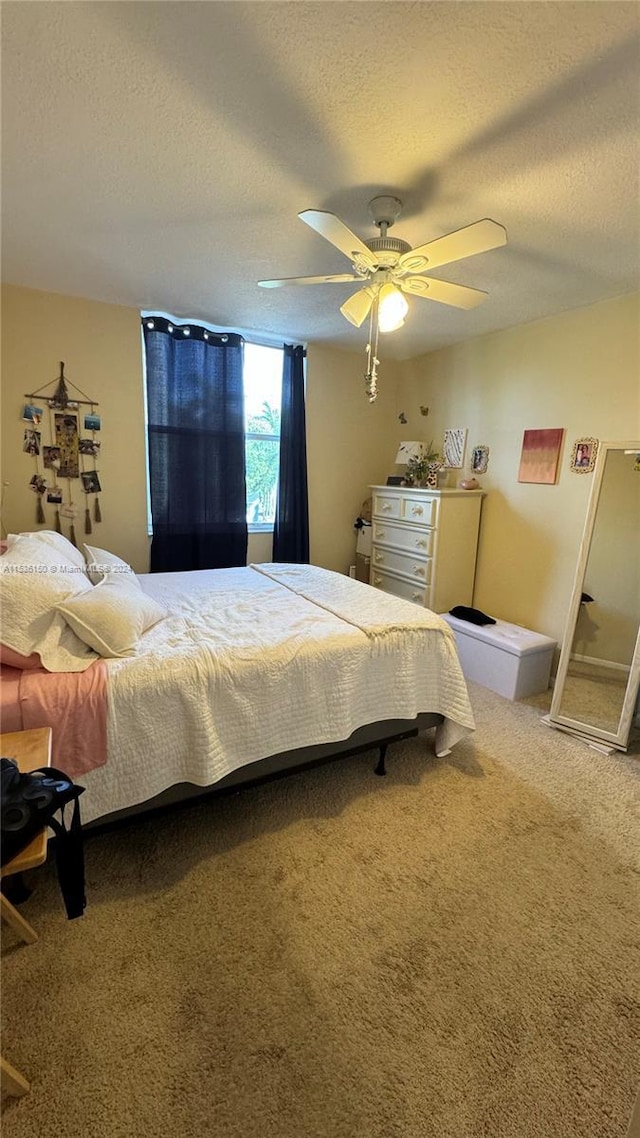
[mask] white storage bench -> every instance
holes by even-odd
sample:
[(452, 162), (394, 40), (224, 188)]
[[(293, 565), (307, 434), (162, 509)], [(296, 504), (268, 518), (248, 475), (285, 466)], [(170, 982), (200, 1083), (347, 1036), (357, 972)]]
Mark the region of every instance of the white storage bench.
[(454, 630), (460, 661), (465, 678), (476, 682), (512, 700), (520, 699), (543, 692), (548, 688), (552, 659), (556, 641), (546, 636), (498, 619), (495, 624), (479, 626), (446, 613), (441, 615)]

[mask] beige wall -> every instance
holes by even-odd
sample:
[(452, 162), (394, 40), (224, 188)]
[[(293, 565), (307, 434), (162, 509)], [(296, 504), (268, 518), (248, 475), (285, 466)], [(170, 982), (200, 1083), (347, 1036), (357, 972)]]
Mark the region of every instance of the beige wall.
[(395, 396), (399, 365), (393, 361), (383, 361), (380, 366), (378, 398), (374, 404), (369, 404), (364, 387), (364, 342), (362, 353), (344, 352), (317, 345), (309, 345), (307, 361), (307, 438), (310, 529), (310, 557), (312, 562), (337, 571), (346, 572), (355, 559), (355, 536), (353, 524), (365, 499), (369, 496), (369, 485), (386, 479), (387, 474), (394, 469), (395, 443)]
[[(410, 424), (419, 423), (419, 404), (430, 406), (427, 435), (440, 443), (445, 427), (468, 427), (467, 456), (474, 445), (485, 444), (491, 448), (488, 472), (479, 479), (488, 496), (484, 499), (474, 604), (486, 612), (561, 639), (571, 590), (592, 477), (569, 471), (572, 441), (583, 435), (614, 441), (636, 436), (640, 423), (639, 297), (628, 296), (480, 338), (401, 364), (397, 409), (404, 409)], [(564, 427), (565, 433), (557, 485), (520, 484), (517, 480), (523, 432), (526, 428)]]
[[(67, 378), (99, 402), (103, 424), (99, 470), (104, 490), (101, 496), (102, 524), (94, 524), (92, 536), (83, 535), (85, 498), (73, 482), (74, 498), (81, 511), (75, 523), (77, 540), (113, 550), (141, 573), (148, 569), (145, 450), (140, 324), (137, 310), (4, 285), (2, 292), (2, 410), (1, 459), (2, 479), (7, 481), (2, 520), (8, 532), (36, 529), (36, 500), (27, 483), (35, 471), (35, 460), (22, 452), (24, 394), (38, 389), (58, 375), (60, 360), (64, 360)], [(368, 483), (384, 478), (392, 466), (396, 443), (386, 438), (394, 429), (397, 364), (382, 364), (379, 401), (370, 406), (363, 389), (364, 351), (354, 354), (310, 346), (307, 363), (307, 421), (311, 555), (315, 563), (345, 572), (354, 560), (355, 542), (353, 523), (368, 492)], [(248, 561), (265, 561), (271, 558), (271, 534), (254, 534), (249, 537)], [(45, 505), (48, 528), (54, 528), (54, 507)]]
[[(60, 361), (64, 361), (66, 378), (99, 403), (102, 449), (98, 466), (103, 489), (100, 499), (103, 522), (93, 525), (93, 534), (84, 536), (85, 497), (76, 481), (71, 481), (74, 501), (80, 512), (75, 524), (77, 540), (111, 550), (126, 560), (140, 573), (148, 567), (143, 394), (141, 379), (141, 341), (139, 313), (132, 309), (5, 285), (2, 290), (1, 473), (4, 486), (3, 523), (8, 532), (36, 529), (36, 498), (27, 483), (36, 471), (35, 459), (22, 452), (24, 396), (57, 379)], [(45, 504), (46, 526), (54, 529), (55, 507)], [(43, 443), (50, 441), (43, 424)], [(63, 521), (63, 530), (68, 537), (69, 524)], [(66, 502), (69, 484), (63, 483)]]

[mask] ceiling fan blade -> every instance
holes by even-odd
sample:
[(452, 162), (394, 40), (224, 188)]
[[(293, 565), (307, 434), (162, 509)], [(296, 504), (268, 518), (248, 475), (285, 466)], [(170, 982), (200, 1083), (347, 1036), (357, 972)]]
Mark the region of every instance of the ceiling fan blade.
[(414, 273), (422, 272), (505, 245), (507, 241), (507, 233), (503, 226), (489, 219), (483, 219), (444, 236), (437, 238), (402, 255), (399, 259), (397, 270)]
[(371, 309), (375, 293), (372, 289), (366, 287), (361, 289), (350, 297), (340, 308), (341, 313), (356, 327), (360, 327)]
[(342, 283), (362, 280), (362, 277), (352, 274), (339, 274), (336, 275), (300, 277), (257, 281), (258, 285), (265, 288), (275, 288), (287, 285), (299, 285), (329, 283)]
[(402, 291), (438, 302), (464, 309), (471, 309), (484, 301), (489, 293), (469, 287), (426, 277), (410, 277), (398, 283)]
[(369, 268), (374, 268), (377, 262), (374, 256), (361, 239), (356, 236), (340, 219), (330, 212), (315, 210), (306, 210), (298, 214), (299, 218), (332, 244), (353, 262), (357, 259), (359, 263)]

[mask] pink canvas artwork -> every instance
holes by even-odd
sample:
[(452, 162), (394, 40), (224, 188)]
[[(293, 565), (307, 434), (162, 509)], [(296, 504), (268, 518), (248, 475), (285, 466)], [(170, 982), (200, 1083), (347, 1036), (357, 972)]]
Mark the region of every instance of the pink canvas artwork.
[(525, 430), (524, 433), (518, 480), (520, 482), (554, 484), (556, 480), (564, 429)]

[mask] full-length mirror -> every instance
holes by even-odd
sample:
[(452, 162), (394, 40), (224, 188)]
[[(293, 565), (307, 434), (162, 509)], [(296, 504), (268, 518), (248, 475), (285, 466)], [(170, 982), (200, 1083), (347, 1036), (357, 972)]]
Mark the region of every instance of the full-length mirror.
[(550, 723), (625, 750), (634, 719), (640, 675), (640, 441), (602, 444), (598, 456), (549, 718)]

